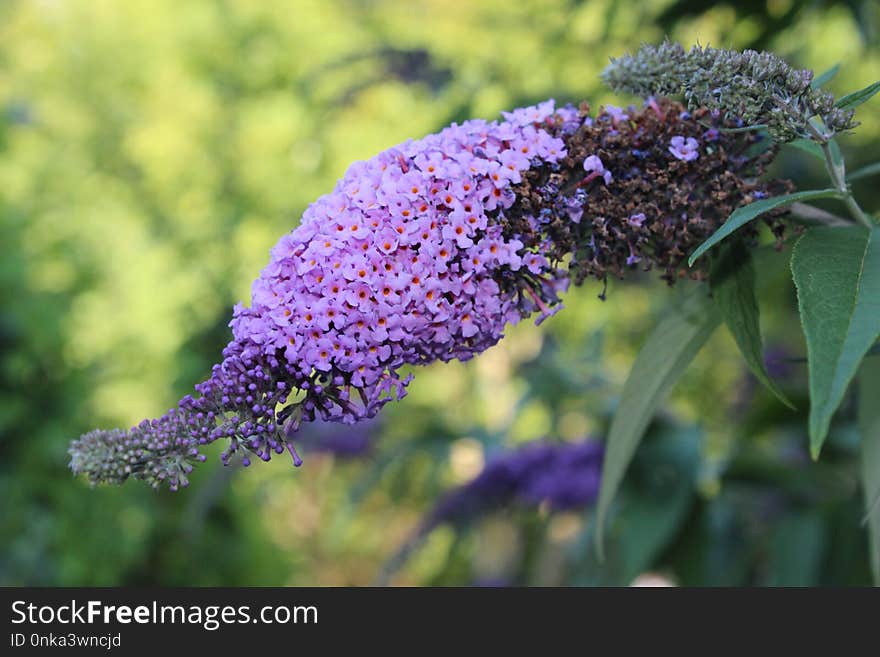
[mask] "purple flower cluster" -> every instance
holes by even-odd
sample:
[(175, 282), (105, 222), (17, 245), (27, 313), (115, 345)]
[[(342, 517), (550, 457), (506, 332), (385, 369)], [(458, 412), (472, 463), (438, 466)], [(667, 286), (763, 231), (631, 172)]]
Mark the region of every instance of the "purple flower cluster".
[(293, 367), (296, 387), (309, 390), (317, 376), (328, 380), (321, 393), (335, 403), (317, 409), (324, 419), (351, 422), (372, 414), (379, 401), (403, 385), (396, 372), (403, 364), (468, 358), (499, 341), (505, 323), (515, 321), (542, 305), (540, 294), (529, 286), (527, 276), (519, 276), (522, 295), (503, 294), (497, 278), (501, 272), (517, 273), (522, 269), (544, 284), (559, 276), (542, 255), (526, 250), (522, 240), (504, 236), (496, 217), (515, 202), (511, 188), (534, 161), (554, 162), (565, 154), (563, 141), (535, 126), (554, 113), (553, 101), (511, 113), (503, 124), (476, 120), (452, 126), (422, 140), (408, 142), (351, 166), (334, 191), (308, 207), (298, 228), (281, 239), (271, 253), (271, 261), (254, 284), (251, 308), (237, 307), (231, 324), (236, 341), (246, 345), (243, 357), (271, 358), (281, 354)]
[(533, 443), (491, 459), (475, 479), (445, 495), (423, 522), (423, 533), (443, 523), (461, 521), (510, 504), (533, 508), (544, 505), (550, 510), (559, 511), (579, 509), (594, 503), (598, 495), (602, 462), (604, 454), (603, 444), (595, 439), (575, 443), (555, 443), (544, 441)]
[(121, 483), (133, 475), (152, 483), (167, 482), (171, 490), (177, 490), (180, 485), (184, 485), (193, 469), (193, 463), (206, 461), (206, 457), (198, 451), (197, 442), (191, 435), (191, 426), (187, 425), (185, 414), (171, 412), (159, 420), (146, 420), (130, 430), (95, 430), (83, 435), (73, 443), (70, 450), (71, 460), (70, 466), (74, 472), (85, 472), (93, 483), (103, 482)]
[[(570, 107), (556, 112), (553, 100), (504, 114), (505, 122), (468, 121), (417, 141), (409, 141), (350, 167), (333, 192), (317, 200), (305, 212), (300, 225), (273, 247), (270, 262), (253, 285), (251, 307), (236, 306), (231, 326), (234, 338), (210, 377), (161, 418), (144, 423), (128, 432), (148, 440), (162, 436), (152, 459), (176, 464), (202, 458), (197, 447), (223, 438), (230, 442), (221, 456), (225, 464), (236, 454), (247, 467), (253, 454), (264, 461), (288, 450), (296, 466), (302, 463), (292, 439), (302, 422), (320, 419), (350, 424), (374, 416), (386, 402), (403, 397), (410, 378), (399, 375), (402, 366), (469, 358), (498, 342), (505, 325), (538, 311), (542, 319), (556, 311), (557, 293), (567, 287), (567, 275), (541, 254), (542, 246), (503, 231), (504, 212), (517, 200), (512, 189), (530, 167), (552, 166), (566, 155), (565, 143), (547, 127), (578, 123), (578, 112)], [(92, 481), (122, 481), (131, 473), (157, 486), (164, 482), (174, 489), (187, 483), (188, 467), (152, 468), (123, 448), (112, 457), (125, 465), (112, 477), (100, 465), (107, 455), (90, 453), (104, 438), (122, 440), (114, 432), (97, 432), (98, 440), (75, 440), (71, 448), (73, 470), (87, 473)]]

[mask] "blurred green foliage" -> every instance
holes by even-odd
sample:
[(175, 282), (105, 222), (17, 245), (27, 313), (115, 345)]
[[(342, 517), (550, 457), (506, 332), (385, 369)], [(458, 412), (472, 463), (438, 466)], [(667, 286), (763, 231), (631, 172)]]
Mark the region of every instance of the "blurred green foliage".
[[(90, 427), (126, 426), (161, 413), (206, 376), (227, 340), (231, 305), (247, 296), (271, 246), (353, 161), (465, 117), (495, 117), (499, 111), (546, 98), (597, 105), (614, 100), (597, 78), (608, 57), (664, 37), (728, 47), (759, 45), (819, 71), (843, 63), (831, 89), (848, 92), (874, 80), (880, 61), (873, 3), (802, 3), (791, 0), (722, 4), (698, 2), (530, 1), (194, 0), (4, 0), (0, 10), (0, 583), (58, 585), (175, 584), (365, 584), (371, 582), (441, 492), (471, 477), (494, 450), (545, 436), (568, 440), (603, 432), (637, 347), (671, 293), (651, 275), (612, 285), (603, 303), (596, 283), (568, 293), (566, 310), (539, 329), (525, 323), (478, 360), (420, 369), (405, 401), (387, 408), (377, 453), (355, 464), (313, 454), (299, 471), (280, 460), (242, 473), (221, 468), (214, 452), (184, 493), (154, 492), (138, 485), (91, 490), (67, 471), (67, 442)], [(391, 581), (402, 584), (530, 583), (535, 584), (626, 584), (648, 570), (687, 584), (850, 584), (870, 581), (857, 482), (857, 446), (846, 409), (835, 425), (822, 463), (807, 458), (805, 368), (795, 361), (781, 384), (800, 412), (790, 412), (748, 378), (730, 336), (718, 332), (686, 376), (633, 466), (612, 525), (609, 562), (598, 565), (589, 542), (591, 514), (501, 513), (470, 527), (437, 529)], [(784, 254), (765, 248), (758, 253), (764, 334), (791, 359), (805, 354)], [(861, 129), (844, 142), (853, 169), (880, 151), (880, 117), (876, 104), (860, 107)], [(777, 172), (807, 186), (823, 174), (809, 158), (783, 151)], [(875, 183), (867, 178), (856, 186), (872, 211), (880, 204)]]

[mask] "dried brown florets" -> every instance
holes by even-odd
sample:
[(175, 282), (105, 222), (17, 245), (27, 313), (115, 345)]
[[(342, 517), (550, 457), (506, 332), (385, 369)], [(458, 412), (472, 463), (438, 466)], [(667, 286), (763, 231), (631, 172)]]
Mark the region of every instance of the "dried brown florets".
[[(506, 230), (523, 236), (523, 242), (544, 241), (544, 255), (561, 262), (570, 254), (569, 269), (575, 285), (591, 276), (604, 281), (608, 276), (621, 277), (629, 270), (659, 268), (669, 283), (686, 276), (705, 278), (705, 264), (689, 271), (685, 258), (722, 225), (736, 208), (762, 198), (791, 190), (790, 182), (759, 180), (774, 154), (774, 148), (761, 149), (762, 136), (753, 131), (730, 131), (740, 127), (703, 108), (689, 114), (680, 103), (664, 100), (649, 100), (643, 109), (605, 108), (594, 121), (589, 119), (586, 104), (579, 109), (578, 122), (558, 120), (554, 129), (565, 142), (568, 155), (558, 164), (529, 170), (516, 190), (517, 203), (506, 212)], [(781, 242), (784, 229), (779, 212), (765, 215), (764, 220)], [(750, 224), (737, 233), (741, 238), (753, 243), (759, 230)]]

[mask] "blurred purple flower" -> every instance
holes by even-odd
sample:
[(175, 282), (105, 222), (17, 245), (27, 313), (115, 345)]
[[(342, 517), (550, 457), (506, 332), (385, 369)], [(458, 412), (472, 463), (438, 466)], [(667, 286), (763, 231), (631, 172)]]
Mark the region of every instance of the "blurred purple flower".
[(311, 423), (301, 431), (297, 438), (297, 443), (307, 452), (323, 453), (332, 454), (341, 458), (358, 458), (369, 454), (377, 441), (381, 423), (378, 419), (372, 418), (353, 425), (332, 422), (318, 421)]
[(577, 443), (555, 443), (544, 441), (529, 444), (517, 450), (505, 453), (490, 460), (479, 475), (468, 483), (451, 491), (441, 499), (427, 517), (423, 525), (423, 533), (442, 523), (465, 520), (503, 506), (516, 505), (534, 508), (546, 504), (549, 509), (558, 511), (582, 508), (594, 503), (598, 494), (604, 447), (600, 441), (590, 439)]
[(792, 376), (794, 368), (793, 361), (793, 355), (791, 350), (779, 344), (771, 344), (766, 347), (764, 354), (764, 360), (767, 371), (771, 378), (779, 380), (785, 380)]
[[(795, 357), (789, 348), (779, 343), (771, 343), (764, 349), (764, 362), (767, 373), (772, 380), (783, 385), (790, 382), (795, 372)], [(744, 369), (738, 386), (733, 404), (734, 413), (738, 414), (751, 406), (760, 387), (758, 381), (750, 371)]]

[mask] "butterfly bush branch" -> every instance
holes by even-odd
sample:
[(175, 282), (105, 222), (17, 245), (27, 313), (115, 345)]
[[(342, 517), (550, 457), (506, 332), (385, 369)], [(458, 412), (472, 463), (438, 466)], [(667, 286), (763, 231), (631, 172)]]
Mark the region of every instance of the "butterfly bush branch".
[(823, 155), (825, 159), (826, 169), (835, 188), (838, 192), (841, 200), (847, 208), (851, 216), (859, 223), (870, 229), (874, 226), (874, 222), (860, 206), (853, 195), (845, 178), (846, 174), (845, 164), (842, 156), (835, 156), (831, 142), (825, 142), (821, 144)]
[(804, 223), (815, 225), (842, 226), (846, 226), (851, 224), (851, 222), (837, 215), (801, 202), (795, 202), (790, 207), (790, 212), (793, 219), (798, 220), (803, 220)]
[[(250, 306), (237, 305), (230, 324), (233, 336), (209, 378), (160, 418), (145, 421), (130, 430), (94, 431), (71, 443), (71, 468), (95, 483), (121, 483), (130, 477), (173, 489), (185, 486), (206, 445), (224, 443), (221, 460), (246, 466), (287, 452), (294, 465), (302, 464), (300, 426), (316, 420), (352, 424), (374, 417), (387, 402), (402, 399), (412, 378), (403, 368), (439, 361), (467, 360), (499, 342), (506, 326), (534, 315), (538, 324), (561, 309), (560, 294), (570, 285), (655, 269), (670, 284), (683, 277), (706, 279), (706, 267), (688, 270), (685, 256), (711, 235), (740, 205), (790, 190), (789, 183), (760, 179), (775, 149), (751, 157), (760, 134), (728, 131), (739, 123), (703, 107), (690, 112), (674, 101), (650, 98), (643, 107), (605, 107), (593, 117), (587, 104), (557, 108), (553, 100), (505, 113), (502, 121), (473, 120), (388, 150), (367, 161), (354, 163), (333, 191), (309, 206), (297, 228), (281, 238), (252, 289)], [(763, 217), (781, 242), (784, 230), (779, 210)], [(756, 241), (757, 227), (749, 225), (740, 232), (744, 240)]]

